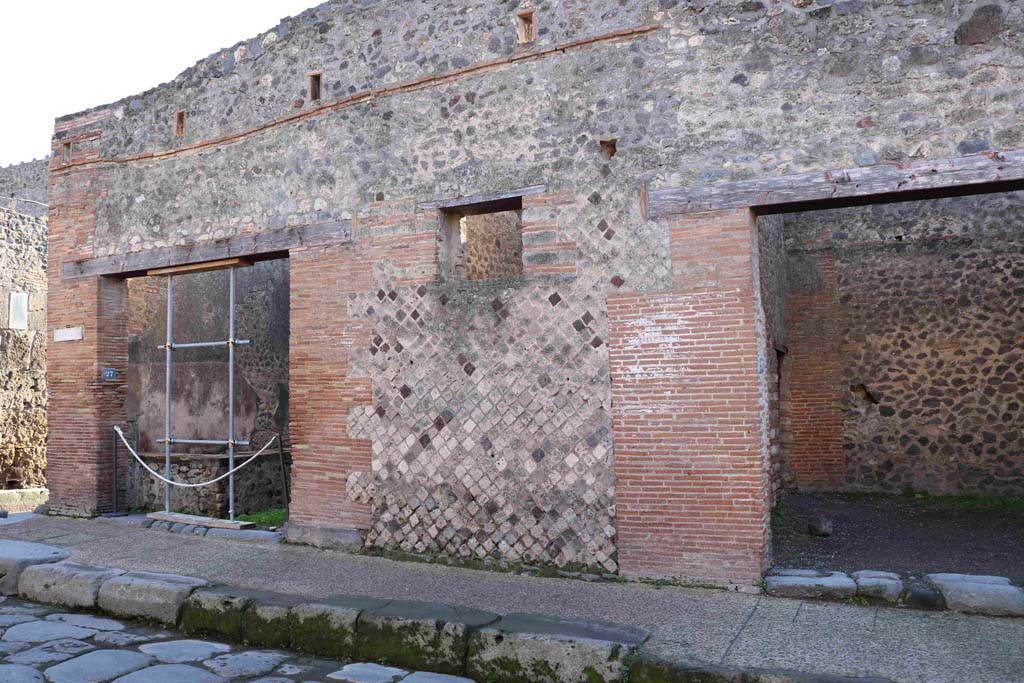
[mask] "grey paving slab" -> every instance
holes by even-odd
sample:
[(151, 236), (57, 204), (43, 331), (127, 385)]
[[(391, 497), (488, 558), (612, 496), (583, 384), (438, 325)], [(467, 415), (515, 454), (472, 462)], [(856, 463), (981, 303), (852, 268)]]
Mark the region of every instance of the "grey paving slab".
[(45, 619), (49, 621), (58, 621), (85, 628), (94, 629), (100, 631), (119, 631), (124, 630), (125, 626), (122, 622), (112, 619), (83, 614), (65, 613), (57, 613), (46, 616)]
[(99, 632), (93, 639), (95, 642), (119, 647), (154, 641), (169, 638), (170, 634), (163, 632), (140, 632), (128, 633), (113, 631)]
[(356, 663), (347, 665), (338, 671), (328, 674), (328, 679), (345, 683), (395, 683), (408, 676), (409, 672), (402, 669), (369, 663)]
[(147, 666), (153, 661), (152, 657), (138, 652), (104, 649), (90, 652), (47, 668), (43, 674), (53, 683), (106, 683), (115, 678)]
[(38, 620), (36, 616), (21, 614), (0, 614), (0, 629), (8, 628), (17, 624), (29, 622)]
[(428, 672), (416, 672), (401, 680), (401, 683), (477, 683), (471, 679)]
[(43, 675), (34, 669), (26, 666), (14, 664), (0, 664), (0, 681), (4, 681), (4, 683), (44, 683)]
[(94, 645), (83, 641), (72, 639), (61, 639), (52, 641), (9, 655), (7, 660), (12, 663), (28, 665), (37, 665), (50, 664), (66, 660), (96, 648)]
[(204, 661), (203, 665), (218, 675), (229, 678), (257, 676), (269, 673), (285, 659), (286, 655), (277, 652), (257, 651), (241, 652), (221, 655)]
[(92, 637), (98, 632), (94, 629), (84, 628), (70, 624), (41, 620), (14, 625), (4, 632), (3, 640), (22, 642), (42, 642), (61, 639), (83, 639)]
[(196, 662), (212, 658), (217, 655), (231, 652), (231, 647), (227, 645), (210, 641), (187, 639), (181, 640), (170, 640), (162, 642), (146, 644), (139, 646), (139, 650), (154, 657), (162, 663), (177, 663)]
[(184, 664), (161, 664), (137, 671), (115, 679), (114, 683), (224, 683), (225, 679), (201, 668)]

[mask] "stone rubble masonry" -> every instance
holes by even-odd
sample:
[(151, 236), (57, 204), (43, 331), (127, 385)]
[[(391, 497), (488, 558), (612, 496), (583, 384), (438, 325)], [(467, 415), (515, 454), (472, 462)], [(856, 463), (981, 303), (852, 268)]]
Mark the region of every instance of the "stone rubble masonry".
[[(83, 341), (51, 345), (50, 481), (55, 511), (82, 515), (110, 509), (110, 424), (124, 416), (126, 350), (124, 281), (95, 277), (61, 279), (62, 267), (90, 259), (209, 249), (226, 239), (342, 222), (353, 227), (289, 249), (291, 330), (289, 365), (294, 525), (363, 534), (366, 549), (412, 552), (483, 562), (528, 562), (751, 587), (770, 561), (768, 510), (778, 466), (769, 465), (781, 420), (772, 355), (784, 336), (771, 283), (780, 279), (773, 248), (761, 248), (752, 216), (744, 213), (651, 219), (643, 214), (642, 190), (1024, 147), (1024, 130), (1010, 113), (1024, 102), (1017, 51), (1024, 16), (1016, 3), (956, 37), (974, 9), (950, 0), (925, 3), (712, 3), (697, 14), (687, 4), (660, 0), (550, 3), (537, 12), (537, 40), (526, 47), (515, 41), (514, 6), (478, 0), (392, 3), (346, 0), (323, 4), (196, 64), (165, 86), (56, 121), (51, 164), (50, 328), (82, 325)], [(545, 190), (522, 198), (523, 274), (518, 277), (451, 283), (438, 270), (439, 213), (423, 204), (540, 186)], [(324, 101), (306, 102), (306, 74), (323, 71)], [(188, 110), (184, 136), (174, 133), (175, 112)], [(103, 367), (117, 368), (119, 380), (101, 381)], [(617, 139), (614, 156), (599, 141)]]
[[(44, 484), (47, 388), (45, 375), (47, 354), (46, 331), (46, 255), (47, 221), (45, 216), (38, 218), (13, 211), (5, 206), (0, 186), (0, 488), (11, 486), (18, 488), (39, 487)], [(23, 293), (28, 295), (27, 329), (12, 329), (9, 319), (11, 293)], [(9, 169), (0, 169), (0, 184), (3, 179)], [(5, 507), (5, 499), (0, 496), (0, 507)]]
[(1006, 194), (805, 213), (786, 217), (786, 241), (789, 281), (789, 352), (786, 356), (789, 482), (800, 487), (901, 493), (910, 490), (935, 494), (1018, 495), (1024, 492), (1024, 463), (1020, 456), (1024, 440), (1024, 385), (1020, 380), (1024, 352), (1019, 341), (1024, 324), (1020, 275), (1024, 257), (1024, 191)]
[(49, 158), (0, 167), (0, 208), (5, 208), (21, 214), (45, 220), (47, 215)]

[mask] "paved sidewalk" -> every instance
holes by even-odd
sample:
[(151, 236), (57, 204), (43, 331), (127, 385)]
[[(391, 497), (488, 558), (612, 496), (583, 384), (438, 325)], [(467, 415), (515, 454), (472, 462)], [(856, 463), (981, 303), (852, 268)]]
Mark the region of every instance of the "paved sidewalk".
[(471, 679), (409, 671), (367, 663), (350, 664), (274, 650), (237, 647), (211, 640), (189, 639), (170, 629), (156, 628), (127, 620), (98, 617), (79, 612), (66, 611), (21, 600), (0, 598), (0, 681), (7, 683), (107, 683), (225, 683), (244, 680), (253, 683), (306, 683), (322, 682), (365, 683), (384, 681), (391, 683), (474, 683)]
[(653, 633), (646, 650), (671, 660), (783, 669), (851, 676), (881, 676), (905, 683), (1024, 683), (1024, 620), (792, 600), (714, 590), (648, 586), (635, 584), (593, 584), (575, 580), (534, 578), (364, 557), (300, 546), (247, 543), (127, 527), (103, 520), (36, 517), (0, 528), (0, 538), (26, 540), (68, 547), (73, 561), (133, 570), (181, 573), (238, 586), (318, 597), (341, 594), (448, 602), (501, 613), (530, 612), (617, 622), (646, 628)]

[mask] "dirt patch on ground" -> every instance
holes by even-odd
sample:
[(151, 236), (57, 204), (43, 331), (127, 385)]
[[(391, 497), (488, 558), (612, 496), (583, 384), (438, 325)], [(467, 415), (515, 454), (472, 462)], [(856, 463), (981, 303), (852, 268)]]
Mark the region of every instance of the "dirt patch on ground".
[[(892, 571), (907, 575), (918, 575), (928, 572), (950, 572), (1006, 576), (1016, 581), (1024, 580), (1024, 499), (982, 499), (844, 494), (785, 493), (773, 515), (773, 566), (851, 571), (866, 569)], [(833, 521), (833, 534), (827, 537), (812, 536), (808, 531), (808, 522), (820, 512)]]

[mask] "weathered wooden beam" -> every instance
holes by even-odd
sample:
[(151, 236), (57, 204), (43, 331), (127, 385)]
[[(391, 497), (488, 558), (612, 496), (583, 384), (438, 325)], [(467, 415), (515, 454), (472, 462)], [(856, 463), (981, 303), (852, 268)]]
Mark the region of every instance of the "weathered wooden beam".
[(1019, 190), (1024, 188), (1024, 149), (892, 165), (883, 165), (804, 173), (682, 188), (646, 189), (646, 213), (650, 217), (749, 207), (761, 214), (894, 202)]
[(253, 263), (252, 259), (237, 257), (239, 258), (222, 259), (218, 260), (187, 264), (163, 268), (151, 269), (145, 273), (149, 276), (172, 275), (207, 272), (209, 271), (235, 267), (251, 266)]
[(105, 275), (138, 276), (154, 270), (235, 258), (244, 258), (254, 261), (286, 256), (289, 249), (306, 245), (349, 242), (352, 238), (351, 220), (316, 223), (301, 227), (232, 236), (227, 238), (82, 260), (63, 264), (61, 273), (62, 278), (67, 279)]
[(422, 210), (439, 209), (446, 209), (474, 205), (494, 203), (530, 195), (541, 194), (546, 191), (546, 185), (536, 185), (502, 192), (481, 194), (455, 198), (442, 199), (421, 203), (417, 206)]

